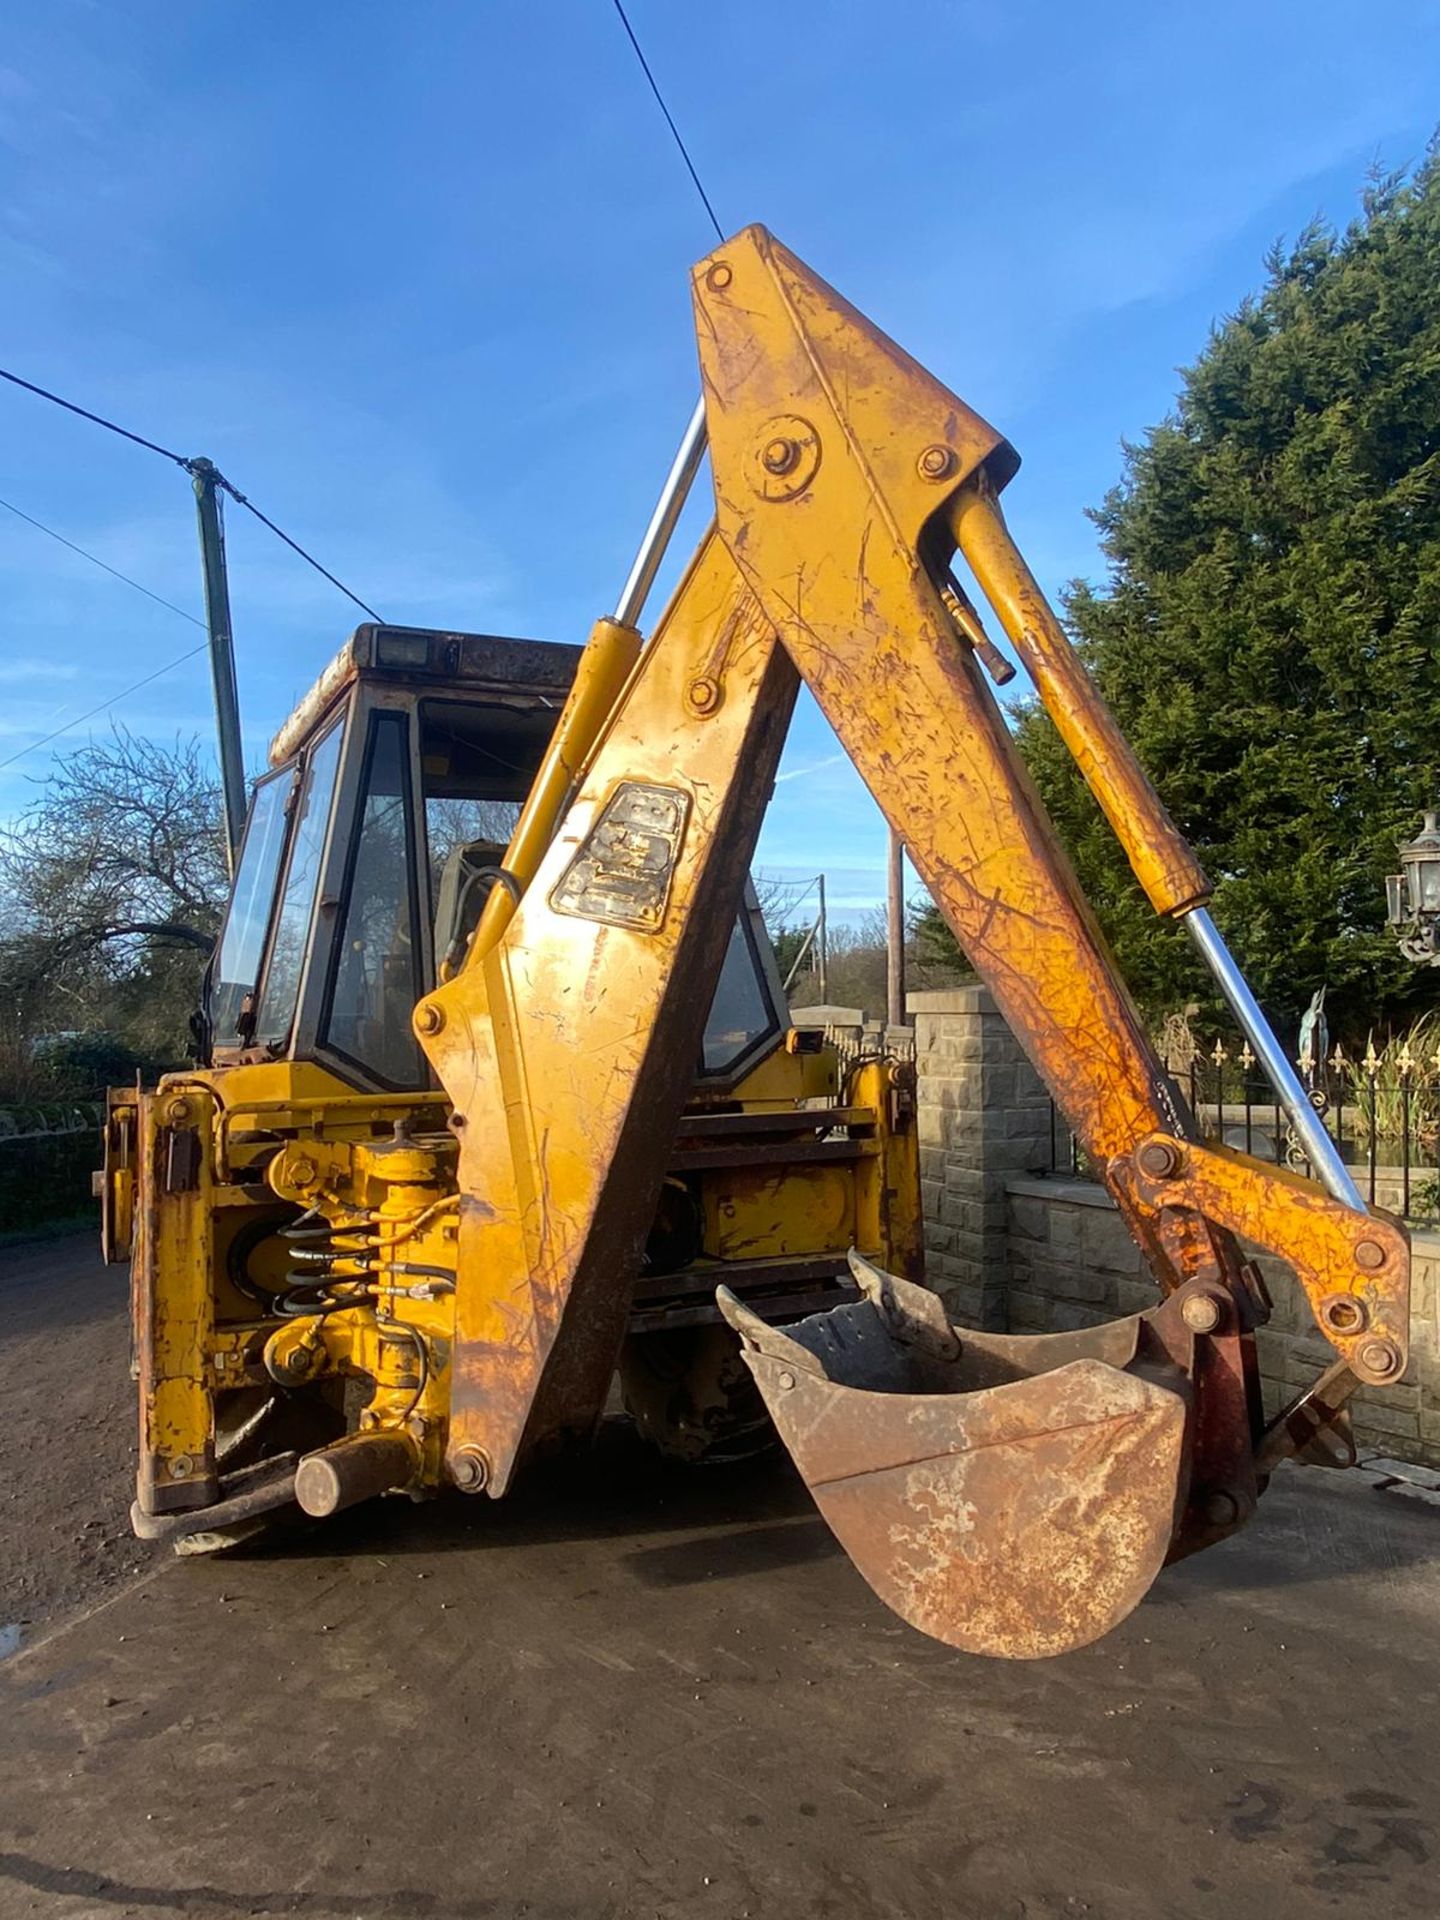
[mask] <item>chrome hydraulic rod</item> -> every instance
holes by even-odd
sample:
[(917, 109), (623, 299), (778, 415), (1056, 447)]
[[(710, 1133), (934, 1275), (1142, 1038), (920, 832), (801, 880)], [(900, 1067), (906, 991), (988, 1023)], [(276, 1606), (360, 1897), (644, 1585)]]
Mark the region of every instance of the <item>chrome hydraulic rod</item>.
[(650, 590), (688, 496), (707, 443), (704, 397), (696, 405), (612, 617), (619, 623), (632, 628), (637, 627)]
[(1323, 1123), (1206, 908), (1197, 906), (1181, 916), (1212, 972), (1240, 1026), (1265, 1071), (1301, 1143), (1317, 1178), (1336, 1201), (1363, 1214), (1367, 1210), (1335, 1143)]

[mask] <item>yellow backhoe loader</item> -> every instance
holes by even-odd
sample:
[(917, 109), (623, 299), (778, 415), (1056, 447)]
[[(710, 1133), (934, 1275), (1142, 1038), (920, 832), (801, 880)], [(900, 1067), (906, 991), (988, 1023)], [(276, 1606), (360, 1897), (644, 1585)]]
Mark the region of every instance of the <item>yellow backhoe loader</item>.
[[(777, 1429), (830, 1525), (880, 1597), (921, 1630), (966, 1650), (1031, 1657), (1085, 1644), (1125, 1616), (1167, 1562), (1240, 1528), (1278, 1461), (1345, 1458), (1347, 1394), (1398, 1380), (1407, 1365), (1409, 1252), (1401, 1225), (1366, 1207), (1207, 914), (1208, 886), (1027, 570), (997, 504), (1019, 461), (1007, 442), (757, 226), (720, 245), (692, 274), (703, 394), (616, 610), (580, 648), (461, 633), (362, 626), (281, 732), (254, 795), (227, 920), (210, 968), (198, 1068), (110, 1098), (103, 1200), (109, 1257), (130, 1255), (140, 1403), (139, 1533), (198, 1545), (228, 1541), (289, 1508), (318, 1518), (380, 1492), (506, 1494), (527, 1458), (594, 1429), (616, 1378), (643, 1433), (686, 1459), (740, 1453)], [(746, 874), (800, 684), (811, 691), (1048, 1086), (1155, 1273), (1154, 1308), (1087, 1332), (1020, 1338), (957, 1327), (923, 1282), (912, 1066), (849, 1055), (792, 1026)], [(1316, 1179), (1208, 1143), (1160, 1065), (1017, 756), (987, 677), (1010, 671), (976, 611), (987, 600), (1119, 837), (1154, 908), (1190, 929), (1290, 1115)], [(1253, 1347), (1266, 1292), (1243, 1242), (1288, 1261), (1334, 1354), (1331, 1367), (1276, 1420), (1263, 1417)], [(708, 443), (715, 516), (649, 636), (638, 624), (658, 565)]]

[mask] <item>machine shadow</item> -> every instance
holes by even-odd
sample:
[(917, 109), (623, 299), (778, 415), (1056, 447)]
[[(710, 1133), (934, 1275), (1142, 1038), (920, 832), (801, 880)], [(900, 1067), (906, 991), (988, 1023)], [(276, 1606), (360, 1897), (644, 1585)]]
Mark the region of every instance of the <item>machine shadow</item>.
[[(369, 1502), (304, 1531), (238, 1549), (234, 1557), (327, 1560), (369, 1554), (395, 1556), (488, 1551), (585, 1540), (609, 1540), (626, 1547), (624, 1558), (640, 1582), (659, 1589), (746, 1575), (836, 1556), (842, 1551), (813, 1506), (809, 1493), (778, 1443), (757, 1457), (728, 1465), (686, 1466), (665, 1460), (639, 1438), (627, 1419), (605, 1419), (593, 1444), (535, 1463), (500, 1502), (449, 1493), (419, 1504), (394, 1498)], [(653, 1536), (684, 1533), (695, 1537), (652, 1546)]]

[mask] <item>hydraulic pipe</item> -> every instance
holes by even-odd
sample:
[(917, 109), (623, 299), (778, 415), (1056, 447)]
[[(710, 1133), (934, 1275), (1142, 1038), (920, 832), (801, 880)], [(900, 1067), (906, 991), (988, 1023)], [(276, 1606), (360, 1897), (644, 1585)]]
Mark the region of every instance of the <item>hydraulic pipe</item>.
[(904, 935), (904, 848), (899, 834), (891, 827), (889, 834), (887, 869), (887, 1021), (892, 1027), (904, 1024), (906, 1008)]
[(636, 627), (705, 451), (707, 436), (705, 407), (703, 397), (697, 404), (665, 482), (615, 610), (614, 619), (622, 625)]
[(1209, 966), (1225, 998), (1268, 1077), (1301, 1142), (1318, 1179), (1338, 1202), (1364, 1214), (1367, 1210), (1336, 1145), (1314, 1107), (1206, 908), (1202, 906), (1183, 914), (1184, 922)]
[(1365, 1207), (1341, 1156), (1208, 912), (1209, 883), (1099, 694), (1010, 535), (992, 490), (984, 480), (957, 495), (950, 508), (951, 532), (1036, 685), (1046, 709), (1116, 833), (1142, 886), (1158, 912), (1183, 919), (1270, 1081), (1320, 1181), (1337, 1201), (1363, 1212)]
[(597, 621), (581, 659), (577, 675), (542, 764), (526, 800), (506, 854), (505, 869), (515, 888), (496, 885), (489, 892), (464, 964), (474, 964), (492, 950), (513, 917), (520, 898), (538, 868), (561, 813), (621, 689), (638, 659), (641, 643), (638, 622), (695, 477), (706, 446), (706, 418), (703, 398), (694, 409), (612, 616)]

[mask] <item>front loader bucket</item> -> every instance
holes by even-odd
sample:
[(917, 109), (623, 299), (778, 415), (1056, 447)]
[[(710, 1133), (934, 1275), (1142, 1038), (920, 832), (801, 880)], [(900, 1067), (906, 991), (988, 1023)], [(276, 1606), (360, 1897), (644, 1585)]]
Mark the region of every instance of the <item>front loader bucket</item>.
[(722, 1288), (718, 1297), (782, 1438), (832, 1530), (878, 1596), (916, 1628), (965, 1651), (1015, 1658), (1048, 1656), (1085, 1645), (1111, 1629), (1137, 1605), (1164, 1563), (1186, 1499), (1190, 1465), (1193, 1341), (1179, 1316), (1165, 1308), (1073, 1334), (1002, 1336), (955, 1330), (936, 1296), (850, 1255), (863, 1299), (781, 1330), (767, 1325)]

